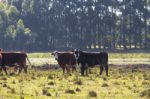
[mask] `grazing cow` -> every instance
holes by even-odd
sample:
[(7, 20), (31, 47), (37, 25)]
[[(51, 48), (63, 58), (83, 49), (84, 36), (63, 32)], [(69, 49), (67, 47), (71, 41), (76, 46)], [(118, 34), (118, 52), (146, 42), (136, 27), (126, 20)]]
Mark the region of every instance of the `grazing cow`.
[(96, 65), (100, 65), (100, 76), (102, 74), (104, 67), (106, 71), (106, 75), (108, 76), (108, 54), (105, 52), (97, 53), (89, 52), (85, 52), (78, 50), (80, 49), (75, 49), (74, 52), (75, 59), (76, 59), (78, 64), (81, 64), (81, 74), (84, 75), (84, 71), (86, 70), (86, 75), (88, 75), (87, 71), (88, 67), (92, 67)]
[(30, 65), (31, 65), (28, 58), (26, 53), (16, 53), (6, 52), (2, 52), (1, 55), (2, 55), (1, 66), (5, 73), (7, 74), (7, 71), (5, 66), (7, 66), (11, 67), (12, 65), (12, 67), (17, 65), (19, 68), (19, 74), (22, 70), (22, 67), (27, 74), (26, 58), (27, 59)]
[(67, 73), (70, 73), (70, 66), (72, 69), (72, 73), (75, 69), (76, 72), (76, 61), (73, 53), (71, 52), (59, 52), (55, 51), (51, 54), (53, 55), (54, 55), (54, 56), (57, 61), (59, 65), (63, 70), (63, 75), (65, 72), (65, 68), (67, 71)]

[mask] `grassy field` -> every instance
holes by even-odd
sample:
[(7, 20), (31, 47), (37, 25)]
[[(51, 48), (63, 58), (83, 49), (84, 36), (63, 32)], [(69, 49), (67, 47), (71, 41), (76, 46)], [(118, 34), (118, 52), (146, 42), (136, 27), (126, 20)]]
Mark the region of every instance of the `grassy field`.
[(142, 67), (131, 68), (127, 66), (125, 67), (111, 66), (110, 70), (109, 71), (109, 77), (105, 77), (105, 73), (101, 76), (99, 76), (99, 69), (100, 68), (96, 67), (92, 69), (92, 73), (88, 76), (82, 77), (79, 72), (74, 73), (70, 76), (71, 75), (62, 75), (62, 70), (60, 69), (48, 69), (49, 66), (47, 66), (46, 69), (38, 68), (33, 68), (29, 70), (27, 74), (21, 72), (20, 76), (19, 76), (13, 73), (13, 70), (9, 69), (10, 74), (8, 77), (2, 73), (0, 73), (0, 99), (78, 99), (92, 99), (90, 98), (99, 99), (149, 99), (150, 97), (150, 69), (149, 67), (141, 68)]
[[(4, 72), (0, 72), (0, 99), (150, 99), (150, 65), (136, 65), (138, 64), (130, 65), (123, 65), (125, 64), (117, 65), (110, 65), (109, 73), (109, 77), (105, 77), (105, 71), (102, 76), (99, 75), (99, 71), (100, 71), (98, 67), (92, 68), (92, 72), (87, 76), (84, 77), (80, 75), (79, 69), (78, 67), (78, 72), (76, 72), (71, 75), (66, 75), (68, 74), (63, 75), (62, 71), (57, 64), (57, 63), (52, 56), (48, 53), (32, 53), (28, 55), (31, 61), (31, 63), (34, 63), (34, 67), (28, 69), (28, 73), (26, 75), (23, 71), (20, 75), (18, 75), (14, 72), (13, 68), (8, 68), (9, 76), (5, 76)], [(114, 54), (110, 53), (109, 56), (111, 59), (120, 58), (126, 58), (124, 59), (133, 58), (144, 58), (147, 54), (146, 58), (149, 58), (150, 54), (142, 53), (140, 54), (142, 55), (132, 54), (127, 54), (127, 56), (124, 54)], [(124, 55), (124, 57), (120, 56)]]

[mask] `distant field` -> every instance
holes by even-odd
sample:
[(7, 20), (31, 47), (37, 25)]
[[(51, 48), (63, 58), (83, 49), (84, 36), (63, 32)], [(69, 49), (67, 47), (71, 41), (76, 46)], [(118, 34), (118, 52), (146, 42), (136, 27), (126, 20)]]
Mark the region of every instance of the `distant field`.
[[(150, 59), (146, 58), (128, 58), (125, 59), (121, 58), (123, 59), (118, 58), (120, 59), (116, 58), (116, 60), (114, 57), (113, 59), (109, 59), (109, 64), (121, 65), (134, 64), (150, 64)], [(46, 64), (58, 64), (56, 60), (52, 57), (50, 58), (29, 58), (29, 60), (30, 60), (32, 65), (39, 66)]]
[[(150, 53), (108, 53), (110, 59), (111, 58), (150, 58)], [(52, 57), (51, 53), (30, 53), (27, 55), (31, 58), (48, 58)]]
[(150, 53), (107, 53), (109, 54), (109, 58), (150, 58)]
[(31, 58), (51, 58), (52, 57), (51, 53), (28, 53), (28, 57)]
[[(150, 53), (108, 53), (109, 55), (109, 64), (150, 64)], [(53, 58), (55, 57), (50, 54), (52, 53), (29, 53), (28, 56), (33, 64), (39, 66), (43, 64), (57, 64), (56, 60)]]

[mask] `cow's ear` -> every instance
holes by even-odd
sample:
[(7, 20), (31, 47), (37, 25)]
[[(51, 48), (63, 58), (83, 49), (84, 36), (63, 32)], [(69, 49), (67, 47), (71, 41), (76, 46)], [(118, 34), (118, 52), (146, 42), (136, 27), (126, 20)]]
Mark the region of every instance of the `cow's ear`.
[(51, 55), (54, 55), (54, 52), (52, 52)]
[(54, 55), (54, 53), (51, 53), (51, 55)]

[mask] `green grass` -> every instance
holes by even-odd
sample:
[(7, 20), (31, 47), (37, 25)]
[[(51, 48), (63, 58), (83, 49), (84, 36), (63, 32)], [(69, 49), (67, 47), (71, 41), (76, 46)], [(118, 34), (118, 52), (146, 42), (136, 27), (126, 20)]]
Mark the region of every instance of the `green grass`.
[[(130, 67), (128, 68), (115, 66), (111, 67), (110, 65), (109, 74), (111, 76), (107, 77), (106, 78), (105, 73), (101, 76), (99, 76), (99, 68), (96, 67), (92, 69), (92, 73), (88, 76), (82, 77), (79, 72), (72, 74), (71, 76), (67, 75), (61, 75), (63, 74), (61, 69), (59, 70), (47, 70), (49, 69), (43, 70), (29, 69), (27, 74), (23, 73), (22, 72), (19, 76), (13, 73), (14, 71), (10, 69), (8, 70), (11, 75), (12, 76), (7, 76), (1, 72), (0, 73), (0, 98), (9, 99), (50, 99), (48, 98), (57, 99), (55, 98), (62, 99), (89, 99), (93, 98), (100, 99), (122, 99), (120, 98), (127, 99), (149, 99), (150, 97), (150, 92), (149, 94), (150, 86), (150, 69), (145, 69), (139, 68), (134, 71)], [(55, 63), (54, 58), (55, 57), (52, 57), (50, 53), (30, 53), (28, 54), (29, 58), (33, 58), (34, 59), (30, 61), (35, 65), (40, 67), (44, 64), (45, 66), (50, 64)], [(109, 53), (109, 58), (113, 59), (118, 58), (126, 58), (150, 58), (150, 53)], [(41, 60), (45, 58), (49, 59), (47, 61)], [(35, 59), (38, 58), (40, 59)]]
[[(143, 69), (139, 68), (137, 71), (133, 72), (132, 73), (131, 68), (119, 67), (113, 66), (115, 67), (110, 67), (109, 72), (110, 77), (106, 77), (104, 72), (102, 76), (99, 76), (99, 68), (97, 67), (93, 68), (91, 72), (92, 72), (89, 76), (85, 76), (85, 77), (81, 76), (79, 72), (75, 73), (70, 76), (66, 74), (62, 75), (63, 74), (61, 69), (59, 70), (40, 70), (30, 69), (27, 74), (23, 73), (23, 72), (19, 75), (13, 74), (15, 75), (8, 76), (8, 77), (1, 72), (0, 75), (0, 97), (6, 99), (52, 99), (78, 99), (90, 99), (92, 98), (103, 99), (149, 99), (150, 97), (150, 92), (149, 94), (150, 86), (150, 70)], [(14, 71), (9, 69), (9, 73)]]

